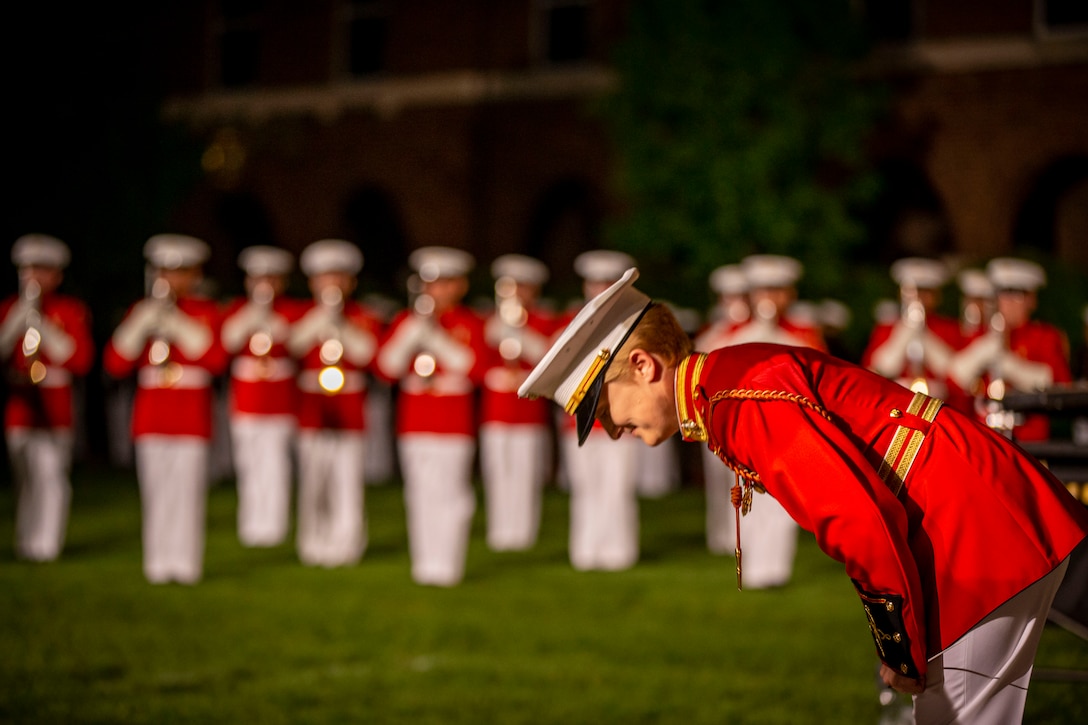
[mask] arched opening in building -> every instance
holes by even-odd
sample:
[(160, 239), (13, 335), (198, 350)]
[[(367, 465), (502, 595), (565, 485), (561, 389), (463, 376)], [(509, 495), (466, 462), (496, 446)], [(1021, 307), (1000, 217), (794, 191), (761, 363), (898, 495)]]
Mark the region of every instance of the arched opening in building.
[(363, 251), (365, 264), (359, 278), (359, 289), (362, 294), (377, 294), (403, 302), (405, 295), (405, 280), (402, 273), (407, 255), (407, 248), (402, 215), (393, 197), (383, 189), (373, 186), (366, 186), (357, 189), (350, 194), (344, 205), (344, 218), (350, 239), (358, 244)]
[(885, 265), (905, 256), (942, 257), (953, 251), (946, 208), (923, 170), (908, 160), (897, 159), (886, 161), (877, 167), (882, 181), (882, 191), (870, 210), (867, 222), (870, 242), (861, 252), (862, 261)]
[(566, 178), (556, 181), (544, 189), (534, 205), (526, 233), (525, 253), (544, 261), (551, 271), (551, 294), (565, 297), (580, 295), (580, 285), (572, 267), (573, 260), (579, 253), (599, 246), (603, 213), (599, 193), (587, 180), (576, 178)]
[(1088, 273), (1088, 203), (1088, 156), (1078, 155), (1062, 158), (1050, 164), (1038, 175), (1027, 194), (1016, 218), (1013, 235), (1014, 247), (1035, 250), (1053, 257), (1060, 262)]

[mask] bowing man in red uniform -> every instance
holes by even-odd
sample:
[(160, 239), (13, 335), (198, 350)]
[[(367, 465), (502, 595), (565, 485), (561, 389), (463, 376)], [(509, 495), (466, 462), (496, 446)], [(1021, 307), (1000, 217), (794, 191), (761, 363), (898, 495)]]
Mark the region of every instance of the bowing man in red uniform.
[(396, 416), (397, 444), (404, 486), (412, 577), (416, 584), (453, 587), (462, 581), (475, 502), (471, 479), (476, 448), (475, 396), (491, 356), (486, 346), (483, 319), (460, 303), (469, 290), (468, 275), (475, 261), (467, 252), (447, 247), (425, 247), (415, 250), (408, 258), (421, 286), (411, 308), (396, 315), (382, 344), (377, 361), (378, 371), (389, 380), (399, 382)]
[[(914, 392), (865, 369), (816, 350), (756, 343), (695, 354), (672, 314), (633, 287), (638, 271), (633, 269), (574, 318), (518, 393), (552, 398), (574, 414), (582, 436), (597, 418), (615, 438), (628, 434), (654, 446), (680, 430), (686, 440), (703, 441), (738, 475), (737, 514), (776, 499), (803, 528), (812, 531), (821, 550), (846, 566), (871, 627), (884, 683), (913, 695), (917, 722), (1007, 723), (1021, 720), (1035, 650), (1071, 551), (1088, 533), (1088, 513), (1044, 467), (993, 431), (934, 398)], [(738, 560), (738, 584), (743, 576), (743, 550)]]
[(69, 476), (73, 442), (73, 378), (86, 375), (95, 360), (88, 309), (82, 301), (57, 292), (70, 258), (69, 248), (60, 240), (47, 235), (33, 234), (20, 237), (12, 247), (12, 260), (18, 270), (20, 293), (0, 303), (0, 359), (4, 363), (8, 387), (5, 415), (5, 435), (17, 493), (15, 554), (20, 558), (32, 561), (52, 561), (60, 555), (65, 539), (71, 495)]
[(212, 433), (213, 378), (225, 371), (227, 359), (220, 342), (220, 314), (216, 302), (196, 295), (202, 266), (211, 252), (205, 242), (185, 235), (163, 234), (150, 237), (143, 250), (152, 272), (150, 295), (133, 305), (114, 332), (103, 354), (106, 373), (118, 378), (135, 373), (137, 384), (133, 405), (132, 428), (143, 515), (143, 569), (148, 582), (194, 584), (202, 578), (209, 452)]
[(1045, 413), (1027, 414), (1021, 419), (1003, 411), (998, 404), (1007, 390), (1031, 391), (1045, 388), (1056, 383), (1067, 383), (1073, 380), (1069, 364), (1069, 344), (1065, 333), (1052, 325), (1032, 319), (1037, 303), (1037, 290), (1046, 283), (1045, 271), (1034, 262), (1011, 258), (1000, 258), (989, 261), (986, 271), (995, 291), (995, 311), (988, 329), (973, 340), (954, 357), (948, 372), (959, 387), (973, 394), (978, 402), (979, 414), (987, 424), (1021, 441), (1041, 441), (1049, 439), (1049, 419)]
[(862, 365), (917, 392), (922, 392), (945, 401), (950, 401), (947, 382), (948, 366), (956, 350), (963, 347), (958, 321), (937, 313), (942, 287), (948, 282), (949, 274), (945, 265), (938, 260), (916, 257), (899, 259), (891, 266), (891, 275), (900, 288), (900, 316), (892, 322), (878, 323), (873, 330), (862, 358)]
[(557, 328), (556, 320), (539, 309), (537, 304), (542, 286), (549, 277), (548, 268), (540, 261), (523, 255), (507, 254), (494, 259), (490, 270), (496, 281), (496, 309), (486, 322), (485, 335), (492, 354), (492, 364), (486, 372), (481, 396), (480, 463), (486, 501), (488, 545), (495, 551), (528, 549), (536, 543), (540, 524), (542, 491), (549, 468), (552, 405), (546, 400), (529, 401), (517, 398), (517, 389), (546, 351)]
[(376, 353), (380, 324), (377, 318), (352, 299), (364, 258), (357, 246), (345, 240), (324, 239), (307, 246), (300, 258), (300, 267), (308, 278), (313, 301), (291, 329), (287, 347), (300, 363), (298, 422), (299, 497), (297, 543), (300, 560), (307, 565), (331, 567), (355, 564), (364, 553), (368, 538), (365, 513), (366, 375)]
[(223, 347), (231, 357), (230, 368), (229, 423), (238, 499), (237, 523), (239, 540), (246, 546), (260, 547), (277, 545), (285, 541), (289, 530), (293, 466), (292, 457), (297, 429), (297, 365), (285, 347), (290, 325), (302, 315), (302, 303), (284, 295), (295, 260), (289, 251), (271, 246), (253, 246), (242, 250), (237, 262), (245, 274), (246, 296), (235, 300), (225, 310), (222, 331)]

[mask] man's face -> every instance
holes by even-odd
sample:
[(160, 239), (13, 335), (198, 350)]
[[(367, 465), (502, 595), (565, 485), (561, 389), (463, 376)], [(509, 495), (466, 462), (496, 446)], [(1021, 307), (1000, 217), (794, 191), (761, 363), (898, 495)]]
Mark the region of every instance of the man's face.
[(308, 281), (310, 290), (316, 300), (321, 300), (323, 290), (331, 287), (339, 289), (343, 299), (349, 298), (355, 290), (356, 279), (354, 275), (338, 271), (333, 271), (312, 275)]
[(203, 279), (202, 269), (198, 266), (192, 266), (173, 269), (161, 269), (158, 275), (168, 283), (173, 294), (178, 297), (184, 297), (194, 293), (198, 285)]
[(434, 299), (436, 311), (441, 312), (458, 306), (468, 290), (468, 277), (459, 276), (457, 277), (443, 277), (424, 283), (423, 291)]
[(28, 281), (33, 281), (37, 283), (42, 294), (47, 294), (56, 290), (59, 286), (63, 278), (63, 272), (58, 268), (43, 266), (32, 266), (21, 267), (19, 271), (21, 282), (24, 286)]
[(627, 375), (604, 384), (598, 405), (597, 417), (611, 438), (617, 439), (624, 434), (634, 435), (650, 446), (656, 446), (671, 437), (679, 428), (675, 407), (673, 383), (670, 370), (665, 369), (658, 360), (642, 350), (633, 350), (630, 357), (631, 367)]
[(1037, 302), (1036, 292), (1013, 290), (1002, 290), (997, 294), (996, 303), (998, 311), (1003, 317), (1008, 328), (1015, 328), (1027, 323), (1035, 309)]

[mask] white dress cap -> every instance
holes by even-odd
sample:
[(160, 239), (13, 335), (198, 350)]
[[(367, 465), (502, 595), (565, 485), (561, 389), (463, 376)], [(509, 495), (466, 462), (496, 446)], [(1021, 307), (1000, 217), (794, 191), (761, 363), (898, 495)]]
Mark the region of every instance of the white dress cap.
[(784, 288), (793, 287), (801, 277), (803, 268), (799, 261), (791, 257), (780, 255), (761, 254), (748, 256), (741, 261), (741, 266), (749, 285), (750, 289)]
[(635, 266), (635, 260), (629, 255), (622, 252), (611, 250), (591, 250), (578, 255), (575, 259), (573, 265), (575, 271), (583, 280), (591, 282), (614, 282), (620, 279), (627, 270)]
[(556, 401), (568, 414), (576, 416), (579, 444), (583, 443), (592, 427), (606, 372), (616, 353), (652, 302), (649, 297), (632, 286), (638, 275), (637, 269), (631, 267), (611, 286), (585, 304), (519, 388), (519, 397), (543, 397)]
[(910, 257), (898, 260), (892, 264), (890, 271), (892, 279), (901, 287), (906, 287), (916, 289), (939, 289), (948, 281), (949, 275), (947, 267), (941, 261), (919, 257)]
[(976, 298), (992, 298), (994, 294), (994, 287), (986, 273), (977, 269), (969, 268), (960, 271), (957, 277), (957, 283), (963, 295), (967, 297)]
[(300, 268), (307, 277), (332, 272), (339, 272), (351, 275), (358, 274), (363, 267), (364, 259), (361, 250), (354, 244), (348, 241), (340, 239), (323, 239), (312, 243), (305, 248), (300, 257)]
[(144, 257), (153, 267), (169, 270), (198, 266), (206, 261), (210, 255), (210, 249), (206, 243), (194, 237), (180, 234), (158, 234), (149, 238), (144, 247)]
[(269, 275), (288, 275), (294, 267), (294, 256), (287, 250), (271, 246), (258, 245), (245, 248), (240, 253), (238, 259), (238, 265), (246, 274), (252, 277), (259, 277)]
[(990, 261), (986, 267), (987, 275), (997, 291), (1008, 290), (1034, 291), (1046, 284), (1045, 272), (1041, 266), (1031, 261), (1014, 258), (997, 258)]
[(748, 281), (741, 266), (737, 264), (718, 266), (712, 272), (709, 279), (710, 289), (720, 295), (738, 295), (745, 294), (748, 290)]
[(429, 246), (417, 249), (410, 254), (408, 261), (411, 268), (418, 274), (422, 281), (428, 282), (443, 278), (460, 277), (468, 275), (475, 265), (475, 261), (471, 254), (459, 249), (441, 246)]
[(14, 243), (11, 253), (12, 262), (18, 267), (34, 266), (61, 269), (66, 268), (70, 261), (70, 251), (66, 244), (53, 236), (42, 234), (28, 234), (20, 237)]
[(522, 284), (542, 285), (549, 279), (549, 270), (543, 262), (528, 256), (517, 254), (504, 254), (494, 260), (491, 266), (492, 276), (496, 279), (504, 277), (509, 277)]

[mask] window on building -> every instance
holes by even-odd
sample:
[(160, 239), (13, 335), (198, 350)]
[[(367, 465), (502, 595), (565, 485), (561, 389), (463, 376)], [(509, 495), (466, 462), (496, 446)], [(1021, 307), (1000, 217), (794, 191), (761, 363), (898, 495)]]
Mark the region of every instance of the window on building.
[(1035, 14), (1038, 33), (1044, 36), (1088, 36), (1088, 3), (1083, 0), (1036, 0)]
[(536, 14), (537, 34), (536, 43), (538, 56), (543, 63), (554, 64), (577, 63), (588, 59), (590, 48), (590, 20), (592, 0), (536, 0)]
[(384, 0), (349, 0), (346, 11), (347, 37), (347, 69), (349, 74), (356, 77), (376, 74), (386, 69), (386, 51), (390, 11), (389, 3)]
[(219, 58), (219, 84), (226, 88), (236, 88), (254, 85), (259, 80), (260, 70), (261, 39), (259, 29), (259, 20), (264, 8), (263, 0), (222, 0), (219, 4), (218, 34)]

